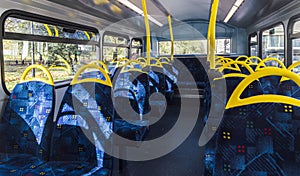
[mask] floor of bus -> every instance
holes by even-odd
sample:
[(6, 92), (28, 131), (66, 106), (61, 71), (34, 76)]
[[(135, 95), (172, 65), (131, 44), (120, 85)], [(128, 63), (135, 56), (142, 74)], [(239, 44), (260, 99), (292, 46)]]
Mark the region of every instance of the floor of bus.
[[(147, 161), (142, 161), (138, 162), (128, 161), (124, 162), (122, 172), (118, 172), (116, 168), (114, 169), (113, 176), (175, 176), (184, 176), (182, 175), (196, 176), (203, 175), (203, 148), (198, 145), (199, 138), (202, 131), (203, 125), (202, 121), (203, 113), (203, 109), (204, 108), (200, 107), (199, 117), (195, 126), (192, 132), (186, 140), (176, 149), (170, 153), (166, 155), (156, 159)], [(148, 135), (146, 139), (154, 139), (159, 136), (163, 135), (171, 129), (176, 121), (180, 110), (180, 100), (175, 99), (172, 104), (167, 107), (165, 114), (161, 119), (161, 120), (154, 125), (150, 126), (150, 130)], [(191, 111), (195, 109), (193, 105), (189, 106), (190, 109), (191, 107)]]

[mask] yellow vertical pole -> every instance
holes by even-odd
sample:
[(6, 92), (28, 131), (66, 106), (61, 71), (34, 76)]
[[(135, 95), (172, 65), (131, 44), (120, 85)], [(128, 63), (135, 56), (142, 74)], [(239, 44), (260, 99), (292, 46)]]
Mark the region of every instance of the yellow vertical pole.
[(174, 39), (173, 34), (172, 23), (171, 16), (169, 13), (168, 18), (168, 20), (170, 33), (171, 47), (171, 60), (175, 59), (174, 58)]
[(218, 10), (219, 0), (214, 0), (212, 4), (210, 18), (208, 32), (207, 40), (208, 44), (207, 42), (208, 57), (207, 55), (209, 62), (210, 60), (210, 67), (211, 69), (215, 69), (215, 52), (216, 46), (215, 42), (216, 38), (216, 24), (217, 14)]
[(151, 60), (150, 53), (151, 46), (150, 39), (150, 27), (148, 18), (148, 14), (147, 9), (146, 0), (142, 0), (142, 3), (144, 15), (144, 19), (146, 31), (146, 51), (147, 65), (150, 65), (150, 58)]

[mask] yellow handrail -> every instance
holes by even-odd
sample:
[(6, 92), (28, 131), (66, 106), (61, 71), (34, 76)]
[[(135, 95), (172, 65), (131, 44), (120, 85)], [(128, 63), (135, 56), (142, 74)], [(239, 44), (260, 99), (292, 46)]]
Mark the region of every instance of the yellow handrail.
[(274, 61), (278, 63), (281, 67), (281, 68), (286, 69), (285, 65), (279, 60), (276, 58), (267, 58), (263, 59), (258, 65), (257, 64), (256, 71), (262, 69), (261, 67), (264, 67), (262, 68), (266, 67), (265, 62), (272, 61)]
[[(248, 56), (244, 55), (239, 56), (236, 60), (237, 61), (246, 61), (248, 58)], [(240, 60), (243, 59), (244, 58), (244, 60)]]
[(266, 67), (256, 72), (255, 72), (250, 75), (241, 81), (240, 83), (235, 89), (230, 97), (226, 106), (226, 109), (232, 108), (240, 106), (249, 105), (259, 103), (279, 103), (288, 104), (296, 106), (300, 106), (300, 100), (291, 97), (280, 95), (272, 95), (268, 94), (266, 95), (259, 95), (253, 96), (246, 98), (241, 99), (240, 97), (243, 92), (246, 88), (250, 84), (254, 81), (259, 79), (260, 78), (268, 76), (281, 76), (286, 77), (292, 80), (299, 86), (300, 86), (300, 77), (296, 74), (288, 70), (283, 68), (270, 67)]
[(121, 72), (121, 73), (131, 71), (136, 71), (144, 73), (146, 72), (142, 71), (143, 70), (138, 68), (134, 68), (134, 63), (140, 65), (142, 69), (144, 67), (144, 64), (137, 60), (131, 60), (128, 62), (122, 67)]
[[(70, 84), (71, 85), (79, 84), (80, 83), (91, 82), (95, 82), (112, 87), (112, 84), (110, 78), (104, 69), (99, 66), (95, 64), (88, 64), (83, 66), (78, 70)], [(103, 75), (105, 79), (106, 80), (103, 80), (95, 78), (85, 78), (80, 80), (78, 79), (81, 74), (82, 73), (87, 69), (96, 69), (100, 71)]]
[(169, 28), (170, 32), (171, 46), (171, 59), (173, 62), (174, 58), (174, 39), (172, 25), (171, 15), (169, 13), (168, 18)]
[(147, 65), (150, 65), (150, 59), (151, 57), (150, 52), (151, 48), (150, 33), (150, 27), (148, 17), (147, 7), (146, 0), (142, 0), (142, 3), (144, 15), (144, 19), (146, 31), (146, 51)]
[[(252, 56), (248, 57), (248, 58), (245, 62), (249, 65), (258, 65), (258, 63), (260, 63), (262, 61), (261, 58), (260, 58), (256, 56)], [(253, 59), (254, 59), (258, 61), (257, 63), (253, 63), (252, 60)]]
[[(62, 58), (59, 59), (54, 62), (54, 65), (51, 65), (49, 68), (49, 70), (59, 69), (62, 70), (69, 72), (67, 73), (70, 74), (72, 73), (72, 69), (70, 65), (67, 61)], [(67, 67), (58, 66), (57, 67), (55, 63), (58, 63), (56, 62), (60, 62), (65, 63), (63, 64)]]
[[(26, 68), (21, 77), (20, 82), (21, 83), (31, 81), (39, 81), (44, 82), (48, 84), (53, 86), (54, 84), (53, 78), (49, 71), (43, 66), (41, 65), (33, 64)], [(32, 70), (33, 69), (39, 69), (41, 70), (47, 75), (48, 79), (42, 78), (32, 77), (34, 78), (28, 78), (26, 81), (26, 77), (30, 70)]]
[(210, 63), (210, 67), (211, 69), (215, 69), (215, 43), (216, 35), (215, 37), (216, 26), (216, 22), (217, 14), (218, 10), (219, 0), (214, 0), (212, 4), (211, 11), (210, 20), (208, 30), (207, 43), (208, 53), (207, 58), (208, 56), (208, 60)]
[(108, 73), (109, 73), (109, 71), (106, 64), (104, 62), (97, 60), (90, 62), (90, 64), (100, 64), (100, 67), (101, 65), (103, 69)]

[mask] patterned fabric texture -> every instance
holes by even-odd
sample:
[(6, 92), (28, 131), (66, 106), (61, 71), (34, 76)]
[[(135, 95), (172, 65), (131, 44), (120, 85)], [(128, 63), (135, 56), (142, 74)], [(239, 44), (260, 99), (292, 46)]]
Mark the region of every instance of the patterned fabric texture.
[(1, 145), (0, 150), (0, 174), (3, 175), (15, 174), (26, 168), (35, 167), (41, 164), (49, 158), (49, 154), (53, 119), (54, 87), (43, 82), (33, 81), (31, 82), (17, 84), (10, 95), (9, 100), (6, 106), (5, 111), (0, 123), (0, 141)]
[(111, 88), (97, 83), (88, 82), (69, 86), (63, 98), (53, 131), (51, 153), (49, 162), (42, 166), (34, 169), (27, 170), (25, 175), (35, 175), (41, 173), (45, 175), (81, 175), (85, 174), (90, 175), (110, 175), (112, 167), (112, 159), (104, 153), (104, 146), (111, 142), (111, 136), (113, 128), (113, 105), (110, 96)]
[[(118, 75), (114, 90), (115, 103), (117, 107), (118, 106), (122, 107), (122, 104), (127, 103), (129, 98), (130, 105), (136, 113), (129, 113), (125, 108), (124, 111), (126, 111), (121, 113), (124, 114), (132, 115), (132, 121), (138, 121), (142, 115), (148, 112), (150, 108), (148, 100), (149, 96), (149, 82), (147, 74), (132, 71), (130, 72), (123, 72)], [(117, 134), (127, 139), (139, 141), (143, 140), (147, 131), (147, 127), (133, 124), (126, 121), (120, 115), (116, 113), (115, 123), (114, 130)], [(117, 109), (122, 109), (121, 107)]]

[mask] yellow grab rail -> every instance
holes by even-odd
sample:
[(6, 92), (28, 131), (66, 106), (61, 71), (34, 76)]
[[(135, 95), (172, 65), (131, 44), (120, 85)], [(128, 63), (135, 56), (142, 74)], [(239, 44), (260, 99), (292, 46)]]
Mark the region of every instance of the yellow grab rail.
[(109, 72), (109, 71), (106, 64), (102, 61), (97, 60), (95, 61), (90, 62), (90, 64), (97, 64), (95, 65), (99, 64), (108, 74)]
[[(162, 64), (166, 64), (171, 65), (170, 60), (169, 58), (165, 57), (161, 57), (157, 60)], [(164, 60), (165, 60), (165, 61), (164, 62)]]
[[(252, 56), (248, 57), (248, 58), (245, 62), (249, 65), (258, 65), (258, 63), (260, 63), (262, 61), (261, 58), (260, 58), (256, 56)], [(255, 63), (251, 60), (257, 60), (257, 63)]]
[(299, 66), (300, 66), (300, 61), (294, 63), (288, 67), (288, 70), (292, 71), (293, 69)]
[[(20, 82), (21, 83), (27, 82), (30, 81), (39, 81), (44, 82), (48, 84), (53, 86), (54, 84), (53, 78), (49, 71), (43, 66), (41, 65), (33, 64), (35, 65), (30, 65), (30, 66), (26, 68), (21, 77)], [(41, 70), (47, 75), (48, 79), (42, 78), (32, 77), (34, 78), (28, 78), (26, 81), (26, 77), (30, 70), (32, 70), (33, 69), (39, 69)]]
[(150, 52), (151, 48), (150, 33), (150, 27), (148, 18), (147, 5), (146, 0), (142, 0), (142, 5), (144, 14), (144, 18), (146, 33), (146, 51), (147, 65), (150, 65), (150, 59), (151, 57)]
[[(237, 57), (236, 61), (246, 61), (248, 58), (248, 56), (244, 55), (240, 55), (242, 56)], [(243, 59), (245, 60), (242, 60)]]
[[(290, 71), (291, 71), (295, 68), (299, 66), (300, 66), (300, 61), (296, 62), (291, 65), (286, 69)], [(289, 80), (289, 78), (283, 77), (282, 77), (280, 81), (281, 82)], [(299, 73), (298, 76), (300, 76)]]
[[(241, 71), (238, 65), (242, 65), (244, 67), (248, 70), (250, 74), (254, 72), (252, 68), (247, 64), (243, 61), (233, 61), (231, 62), (230, 62), (223, 64), (223, 66), (218, 70), (223, 71), (224, 69), (228, 69), (237, 71)], [(234, 67), (230, 66), (232, 65), (236, 66)]]
[(240, 97), (243, 92), (246, 88), (248, 86), (254, 81), (259, 79), (260, 78), (268, 76), (281, 76), (286, 77), (292, 80), (299, 86), (300, 86), (300, 77), (296, 74), (286, 69), (273, 67), (266, 67), (257, 72), (255, 72), (250, 75), (241, 81), (240, 83), (235, 89), (230, 97), (226, 106), (226, 109), (232, 108), (240, 106), (249, 105), (259, 103), (279, 103), (288, 104), (296, 106), (300, 106), (300, 100), (291, 97), (280, 95), (269, 95), (271, 94), (263, 95), (259, 95), (253, 96), (246, 98), (241, 99)]
[[(64, 70), (68, 72), (70, 74), (72, 73), (72, 69), (70, 65), (65, 59), (61, 58), (57, 60), (53, 63), (55, 64), (53, 66), (52, 64), (49, 68), (49, 70), (59, 69)], [(58, 67), (55, 63), (59, 63), (57, 62), (62, 62), (65, 66), (66, 67), (59, 66)]]
[(135, 59), (141, 62), (144, 62), (146, 65), (147, 61), (146, 59), (142, 57), (137, 57), (139, 58)]
[(276, 58), (266, 58), (264, 59), (260, 62), (259, 63), (256, 68), (256, 71), (261, 69), (265, 67), (266, 67), (265, 62), (272, 61), (274, 61), (278, 63), (281, 67), (281, 68), (286, 69), (285, 65), (279, 60)]
[(213, 0), (213, 2), (211, 8), (210, 18), (207, 37), (207, 47), (208, 51), (207, 58), (210, 63), (210, 67), (211, 69), (215, 69), (215, 46), (216, 48), (215, 44), (216, 34), (215, 35), (216, 26), (216, 22), (217, 14), (218, 10), (219, 0)]
[[(70, 84), (71, 85), (79, 84), (80, 83), (91, 82), (95, 82), (112, 87), (112, 84), (110, 78), (106, 72), (103, 68), (95, 64), (88, 64), (83, 66), (78, 70)], [(103, 75), (105, 79), (106, 80), (103, 80), (95, 78), (85, 78), (80, 80), (78, 79), (81, 74), (82, 73), (87, 69), (96, 69), (100, 71)]]
[(145, 73), (145, 72), (141, 70), (143, 69), (136, 68), (134, 68), (134, 64), (137, 64), (141, 66), (141, 68), (143, 68), (145, 65), (141, 62), (137, 60), (131, 60), (128, 62), (122, 67), (121, 72), (121, 73), (131, 71), (135, 71)]
[(169, 28), (170, 32), (171, 46), (171, 60), (175, 59), (174, 58), (174, 39), (172, 25), (171, 15), (169, 13), (168, 18)]

